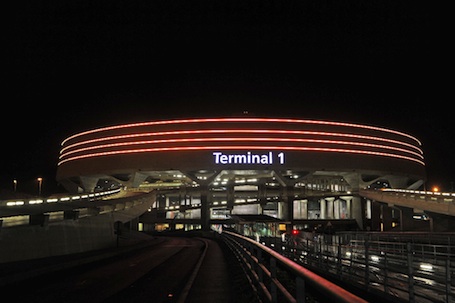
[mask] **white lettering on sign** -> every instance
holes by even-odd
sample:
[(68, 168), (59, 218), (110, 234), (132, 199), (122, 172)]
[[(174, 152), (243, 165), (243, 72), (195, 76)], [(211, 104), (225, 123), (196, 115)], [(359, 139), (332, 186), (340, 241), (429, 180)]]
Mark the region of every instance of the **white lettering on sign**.
[(244, 154), (225, 154), (221, 152), (213, 152), (215, 164), (264, 164), (262, 165), (273, 164), (275, 160), (280, 164), (285, 164), (285, 156), (283, 152), (278, 153), (275, 157), (274, 152), (268, 152), (264, 154), (256, 154), (251, 152), (247, 152)]

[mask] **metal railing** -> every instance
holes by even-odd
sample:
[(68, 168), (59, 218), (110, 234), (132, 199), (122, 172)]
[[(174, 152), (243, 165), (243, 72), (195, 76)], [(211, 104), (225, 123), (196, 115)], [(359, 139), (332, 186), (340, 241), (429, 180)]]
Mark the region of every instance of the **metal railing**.
[(251, 283), (257, 292), (262, 301), (269, 302), (294, 302), (301, 303), (305, 302), (307, 297), (320, 298), (325, 298), (335, 302), (363, 303), (367, 301), (351, 293), (337, 285), (305, 268), (275, 251), (251, 239), (229, 231), (223, 231), (222, 236), (226, 243), (242, 263)]
[(271, 247), (281, 254), (298, 263), (317, 272), (322, 272), (327, 276), (354, 285), (358, 288), (393, 301), (394, 299), (412, 302), (442, 302), (447, 303), (455, 301), (455, 233), (348, 233), (332, 235), (306, 233), (302, 233), (297, 237), (290, 237), (284, 242), (279, 238), (262, 238), (260, 241), (267, 246)]

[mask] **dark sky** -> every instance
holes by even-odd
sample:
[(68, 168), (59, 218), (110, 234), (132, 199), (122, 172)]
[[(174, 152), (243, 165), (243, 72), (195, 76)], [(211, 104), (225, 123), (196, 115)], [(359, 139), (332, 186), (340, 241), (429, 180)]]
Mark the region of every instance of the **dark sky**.
[(448, 190), (455, 177), (455, 159), (452, 155), (455, 147), (452, 91), (449, 82), (452, 73), (449, 44), (448, 11), (440, 3), (437, 9), (423, 2), (397, 1), (251, 1), (247, 0), (199, 1), (168, 0), (140, 1), (68, 1), (30, 0), (21, 2), (7, 14), (3, 47), (6, 52), (2, 69), (4, 93), (2, 116), (3, 143), (0, 176), (0, 188), (12, 188), (12, 179), (17, 178), (23, 191), (36, 191), (36, 177), (43, 176), (43, 192), (50, 193), (56, 189), (55, 174), (60, 142), (69, 135), (92, 128), (115, 124), (178, 117), (236, 116), (246, 110), (255, 115), (324, 119), (377, 125), (407, 132), (421, 139), (426, 158), (429, 185), (438, 184)]

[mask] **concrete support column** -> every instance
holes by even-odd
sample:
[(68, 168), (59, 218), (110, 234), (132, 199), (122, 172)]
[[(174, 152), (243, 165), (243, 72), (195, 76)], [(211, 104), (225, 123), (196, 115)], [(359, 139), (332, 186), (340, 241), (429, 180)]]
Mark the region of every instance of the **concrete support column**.
[(294, 218), (297, 219), (308, 219), (308, 209), (307, 204), (308, 204), (307, 200), (300, 200), (298, 201), (294, 201)]
[(93, 192), (99, 180), (99, 178), (95, 177), (80, 177), (81, 183), (84, 190), (84, 192)]
[(372, 200), (370, 204), (371, 206), (371, 221), (370, 225), (371, 231), (381, 231), (381, 207), (380, 203), (376, 202), (377, 201)]
[(232, 211), (233, 207), (234, 207), (235, 197), (234, 185), (233, 181), (229, 181), (229, 182), (227, 185), (226, 192), (227, 204), (227, 208)]
[(334, 219), (341, 219), (341, 216), (342, 202), (345, 202), (339, 199), (335, 199), (333, 203), (334, 203)]
[(334, 209), (334, 198), (328, 197), (329, 198), (325, 198), (327, 209), (326, 207), (327, 213), (326, 219), (333, 219), (335, 218)]
[(79, 185), (72, 181), (66, 180), (61, 180), (60, 183), (67, 191), (74, 194), (83, 192), (82, 188)]
[(30, 225), (34, 225), (47, 226), (49, 222), (49, 214), (44, 214), (33, 214), (29, 216), (29, 223)]
[(79, 217), (79, 210), (65, 210), (64, 213), (64, 219), (67, 220), (77, 220)]
[(257, 207), (258, 208), (257, 211), (258, 214), (263, 214), (263, 205), (262, 204), (258, 204)]
[(132, 187), (137, 188), (138, 188), (140, 184), (141, 184), (145, 181), (148, 176), (147, 175), (142, 173), (137, 172), (135, 173), (134, 174), (132, 180)]
[(188, 205), (188, 200), (189, 202), (188, 196), (186, 192), (187, 191), (184, 191), (183, 202), (182, 200), (181, 205), (186, 206)]
[(290, 227), (289, 225), (286, 231), (290, 233), (292, 229), (294, 218), (293, 210), (294, 210), (293, 204), (294, 200), (294, 186), (292, 185), (288, 185), (283, 188), (285, 189), (284, 190), (282, 196), (283, 205), (282, 212), (282, 219), (291, 222)]
[(130, 229), (134, 231), (138, 231), (139, 219), (139, 217), (135, 217), (137, 218), (133, 218), (130, 222)]
[(353, 218), (352, 211), (352, 209), (351, 204), (352, 206), (352, 200), (347, 200), (346, 203), (347, 211), (347, 215), (346, 219), (350, 219)]
[(169, 230), (174, 231), (175, 231), (176, 227), (175, 229), (176, 224), (174, 222), (170, 222), (172, 223), (169, 223)]
[(351, 206), (352, 218), (356, 220), (358, 225), (360, 229), (363, 229), (364, 228), (363, 224), (364, 216), (364, 208), (362, 205), (362, 199), (359, 197), (355, 196), (354, 195), (352, 199)]
[(320, 219), (327, 219), (327, 203), (325, 199), (321, 199), (319, 200), (320, 206)]
[(293, 225), (294, 217), (294, 200), (295, 196), (294, 191), (294, 187), (293, 185), (289, 185), (286, 187), (287, 199), (287, 213), (288, 211), (287, 219), (291, 221), (291, 225)]
[(383, 231), (390, 231), (392, 228), (392, 221), (393, 223), (392, 216), (392, 208), (390, 207), (386, 204), (382, 204), (381, 207), (382, 219), (383, 227)]
[(263, 205), (267, 204), (267, 195), (266, 188), (265, 184), (260, 184), (258, 187), (258, 196), (259, 202), (262, 206)]
[(413, 216), (414, 212), (413, 208), (404, 207), (398, 206), (394, 206), (399, 210), (400, 214), (400, 231), (412, 231), (414, 227), (414, 222)]
[(159, 209), (164, 209), (165, 205), (165, 199), (164, 195), (157, 195), (156, 200), (156, 208)]
[(285, 220), (288, 220), (292, 222), (294, 218), (293, 210), (294, 196), (294, 187), (293, 185), (289, 185), (287, 186), (286, 187), (285, 194), (286, 212), (285, 216)]
[(201, 214), (201, 229), (204, 231), (210, 231), (210, 211), (211, 193), (209, 189), (209, 185), (216, 179), (220, 172), (218, 171), (214, 171), (210, 174), (206, 174), (205, 173), (203, 177), (200, 173), (188, 172), (182, 172), (190, 178), (195, 182), (199, 184), (200, 198), (201, 206), (200, 210)]
[(201, 229), (204, 231), (209, 231), (210, 229), (210, 217), (209, 210), (210, 212), (209, 203), (210, 203), (209, 198), (209, 193), (210, 193), (209, 189), (207, 185), (202, 185), (200, 186), (201, 198)]

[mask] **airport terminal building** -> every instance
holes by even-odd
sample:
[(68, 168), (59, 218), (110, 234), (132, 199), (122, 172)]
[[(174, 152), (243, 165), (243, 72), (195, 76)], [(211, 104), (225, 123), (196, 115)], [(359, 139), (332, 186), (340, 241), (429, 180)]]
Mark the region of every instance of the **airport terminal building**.
[(391, 129), (369, 125), (317, 120), (241, 116), (237, 117), (197, 118), (152, 121), (110, 126), (77, 133), (65, 139), (62, 143), (57, 172), (57, 181), (72, 193), (98, 191), (110, 186), (120, 186), (127, 191), (155, 191), (156, 198), (150, 211), (139, 218), (140, 227), (148, 230), (208, 228), (236, 220), (245, 226), (244, 233), (248, 234), (248, 228), (257, 229), (250, 221), (263, 220), (265, 233), (274, 233), (283, 228), (312, 228), (316, 226), (336, 225), (346, 229), (367, 229), (370, 209), (369, 202), (357, 195), (360, 188), (419, 188), (425, 181), (425, 166), (421, 142), (411, 135)]

